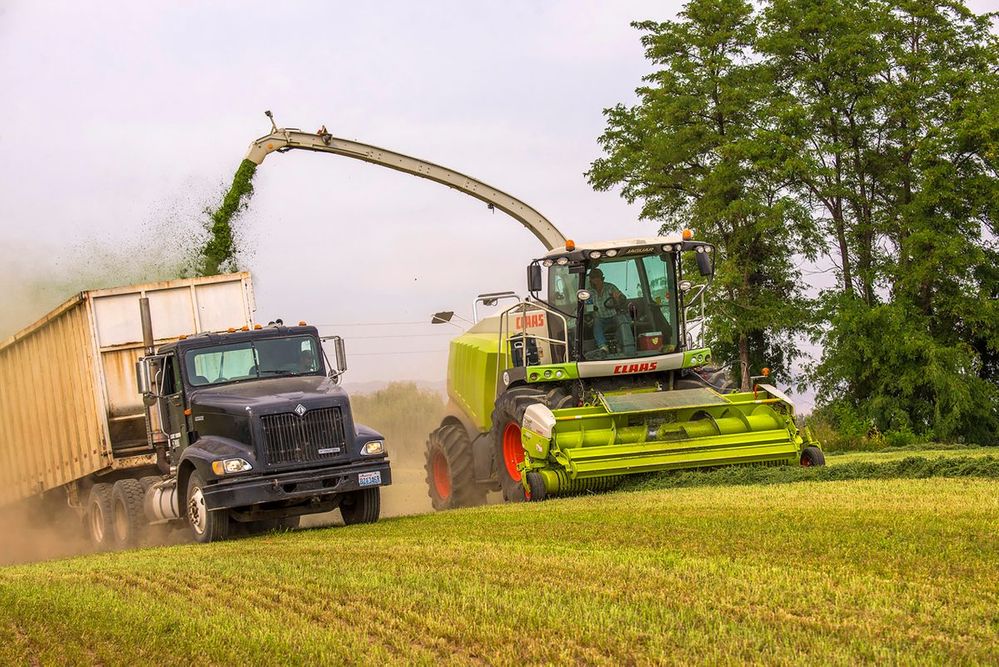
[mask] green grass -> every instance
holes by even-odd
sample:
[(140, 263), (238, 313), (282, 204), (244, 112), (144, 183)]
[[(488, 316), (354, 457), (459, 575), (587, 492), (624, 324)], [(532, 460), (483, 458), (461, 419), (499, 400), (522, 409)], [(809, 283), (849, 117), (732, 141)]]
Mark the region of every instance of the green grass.
[(883, 480), (668, 489), (555, 500), (540, 504), (495, 506), (386, 521), (370, 526), (306, 531), (213, 545), (168, 547), (0, 569), (0, 663), (325, 664), (338, 662), (465, 663), (832, 662), (995, 663), (999, 655), (999, 481), (963, 478)]

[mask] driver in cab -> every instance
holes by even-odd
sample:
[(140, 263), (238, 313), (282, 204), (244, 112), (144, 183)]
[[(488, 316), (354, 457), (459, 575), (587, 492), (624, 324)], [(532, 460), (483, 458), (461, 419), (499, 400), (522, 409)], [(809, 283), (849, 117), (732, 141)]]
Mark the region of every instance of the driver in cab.
[(626, 297), (613, 283), (605, 282), (602, 270), (594, 267), (589, 273), (588, 282), (593, 294), (594, 321), (593, 330), (595, 342), (599, 350), (606, 355), (609, 351), (606, 331), (616, 331), (619, 350), (631, 355), (637, 351), (629, 320), (625, 314), (628, 302)]

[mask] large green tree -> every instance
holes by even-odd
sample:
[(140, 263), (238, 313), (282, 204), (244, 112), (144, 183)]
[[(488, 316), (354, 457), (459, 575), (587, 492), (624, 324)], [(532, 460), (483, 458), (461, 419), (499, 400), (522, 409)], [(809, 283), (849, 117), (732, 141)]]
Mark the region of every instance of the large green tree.
[(751, 369), (768, 365), (785, 378), (797, 352), (794, 338), (810, 320), (797, 266), (801, 255), (813, 256), (816, 246), (809, 212), (790, 191), (781, 144), (770, 139), (767, 121), (773, 97), (771, 71), (752, 59), (758, 24), (751, 4), (742, 0), (691, 0), (675, 21), (637, 23), (648, 58), (657, 68), (637, 91), (639, 102), (633, 106), (619, 105), (605, 111), (607, 128), (600, 140), (606, 155), (594, 162), (587, 176), (598, 190), (619, 186), (625, 200), (642, 202), (641, 218), (661, 223), (663, 233), (689, 227), (719, 247), (718, 271), (711, 292), (712, 302), (708, 333), (718, 356), (738, 356), (741, 387), (749, 388)]
[(822, 337), (823, 355), (815, 375), (823, 405), (849, 428), (909, 431), (944, 439), (966, 438), (993, 439), (998, 418), (995, 366), (999, 321), (995, 298), (996, 164), (995, 102), (997, 51), (987, 17), (976, 17), (960, 1), (772, 0), (764, 10), (759, 48), (786, 96), (779, 119), (782, 140), (792, 156), (787, 169), (816, 204), (817, 217), (825, 223), (839, 271), (839, 289), (827, 292), (823, 299), (828, 324)]

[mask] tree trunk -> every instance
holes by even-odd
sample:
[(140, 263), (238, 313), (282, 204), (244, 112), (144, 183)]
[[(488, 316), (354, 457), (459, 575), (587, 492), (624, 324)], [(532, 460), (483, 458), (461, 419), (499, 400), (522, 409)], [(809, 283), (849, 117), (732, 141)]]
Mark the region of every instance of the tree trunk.
[(748, 336), (744, 333), (740, 333), (738, 342), (740, 365), (740, 391), (745, 392), (751, 390), (750, 366)]

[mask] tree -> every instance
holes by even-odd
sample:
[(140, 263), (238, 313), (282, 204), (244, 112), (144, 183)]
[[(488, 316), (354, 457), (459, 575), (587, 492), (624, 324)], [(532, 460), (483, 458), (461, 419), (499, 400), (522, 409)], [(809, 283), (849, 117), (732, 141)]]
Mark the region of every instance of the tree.
[(994, 439), (999, 420), (999, 386), (995, 371), (999, 340), (996, 270), (997, 132), (996, 112), (997, 48), (986, 17), (977, 17), (959, 1), (869, 0), (773, 0), (764, 12), (759, 48), (788, 96), (779, 124), (790, 159), (787, 172), (819, 203), (820, 216), (836, 243), (841, 288), (823, 294), (826, 319), (822, 360), (816, 370), (820, 402), (850, 425), (911, 432), (942, 439)]
[[(587, 177), (598, 191), (621, 185), (621, 195), (630, 202), (642, 201), (641, 218), (660, 222), (664, 233), (690, 226), (719, 249), (718, 273), (713, 283), (709, 335), (717, 352), (738, 354), (742, 389), (750, 387), (750, 368), (771, 365), (784, 378), (798, 353), (793, 337), (808, 325), (810, 311), (796, 266), (796, 255), (814, 256), (817, 242), (808, 212), (788, 188), (781, 145), (769, 139), (768, 112), (773, 90), (769, 70), (752, 60), (758, 25), (751, 4), (742, 0), (690, 0), (675, 21), (637, 23), (648, 58), (657, 68), (637, 91), (640, 103), (631, 107), (620, 105), (604, 111), (608, 126), (599, 140), (606, 155), (593, 163)], [(772, 355), (764, 364), (763, 353)]]

